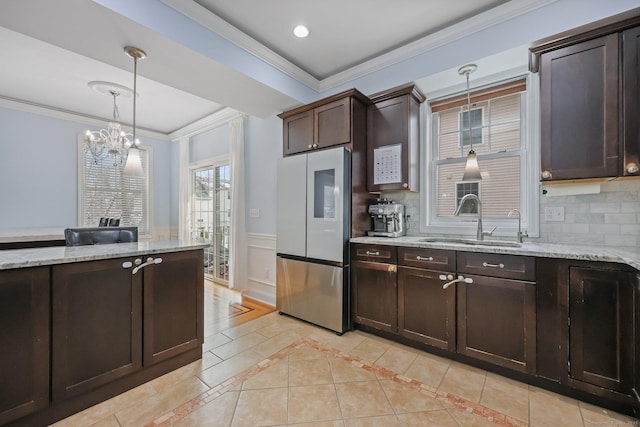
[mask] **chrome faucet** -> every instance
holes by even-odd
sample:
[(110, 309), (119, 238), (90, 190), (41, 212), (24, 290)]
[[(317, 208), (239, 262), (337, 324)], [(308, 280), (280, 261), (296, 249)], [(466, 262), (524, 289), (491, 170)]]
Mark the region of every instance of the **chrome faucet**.
[(482, 226), (482, 204), (480, 199), (476, 194), (469, 193), (462, 197), (457, 207), (454, 212), (454, 216), (459, 216), (462, 207), (467, 200), (471, 199), (477, 201), (478, 208), (477, 232), (476, 236), (477, 240), (484, 240), (484, 236), (491, 236), (495, 228), (489, 232), (483, 231)]
[(521, 230), (521, 215), (519, 210), (517, 209), (511, 209), (508, 213), (508, 217), (512, 217), (513, 213), (517, 213), (518, 217), (518, 231), (516, 237), (518, 243), (523, 243), (523, 238), (528, 236), (526, 229), (523, 233)]

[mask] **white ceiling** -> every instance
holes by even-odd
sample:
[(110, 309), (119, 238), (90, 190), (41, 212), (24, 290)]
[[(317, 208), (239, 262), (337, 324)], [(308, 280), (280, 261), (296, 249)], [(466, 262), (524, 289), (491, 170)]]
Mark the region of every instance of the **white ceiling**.
[[(138, 63), (138, 81), (137, 122), (139, 127), (165, 134), (178, 130), (227, 106), (263, 118), (301, 103), (285, 92), (231, 66), (214, 60), (91, 0), (21, 0), (0, 2), (0, 47), (4, 64), (0, 69), (0, 97), (110, 121), (112, 114), (112, 99), (87, 87), (87, 82), (95, 80), (109, 81), (129, 87), (133, 84), (133, 61), (123, 53), (123, 46), (134, 45), (145, 50), (149, 56)], [(158, 0), (179, 10), (176, 4), (196, 11), (196, 22), (227, 22), (234, 33), (243, 35), (245, 41), (269, 53), (265, 58), (280, 57), (319, 81), (373, 59), (489, 9), (518, 0), (321, 0), (196, 0)], [(120, 120), (130, 124), (132, 108), (129, 98), (119, 100)], [(291, 30), (298, 23), (309, 25), (310, 35), (305, 39), (296, 39)]]
[[(199, 4), (318, 79), (323, 79), (397, 48), (475, 15), (504, 3), (509, 0), (345, 0), (323, 0), (319, 1), (301, 0), (194, 0)], [(300, 23), (306, 25), (310, 31), (310, 35), (302, 40), (292, 35), (293, 28)]]

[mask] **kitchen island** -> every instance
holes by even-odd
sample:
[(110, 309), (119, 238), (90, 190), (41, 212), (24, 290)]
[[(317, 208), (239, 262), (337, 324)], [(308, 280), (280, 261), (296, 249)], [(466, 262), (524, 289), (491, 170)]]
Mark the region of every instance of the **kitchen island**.
[(23, 426), (47, 425), (150, 380), (201, 358), (203, 337), (203, 243), (177, 241), (110, 244), (74, 247), (48, 247), (0, 251), (0, 346), (3, 350), (0, 355), (0, 425)]
[(351, 278), (352, 316), (355, 327), (408, 345), (563, 394), (637, 416), (640, 412), (640, 371), (638, 367), (640, 352), (640, 251), (609, 248), (506, 241), (478, 241), (456, 238), (417, 236), (394, 238), (362, 237), (351, 239)]

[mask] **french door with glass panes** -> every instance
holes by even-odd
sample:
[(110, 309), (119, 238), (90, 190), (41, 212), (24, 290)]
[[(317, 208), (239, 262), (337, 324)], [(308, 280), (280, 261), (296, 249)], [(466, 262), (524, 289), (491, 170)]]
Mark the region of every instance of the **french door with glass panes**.
[(198, 240), (211, 243), (204, 250), (204, 261), (205, 275), (217, 282), (228, 285), (229, 273), (230, 237), (231, 214), (230, 209), (231, 205), (230, 168), (228, 163), (223, 163), (197, 168), (192, 171), (191, 230), (192, 237)]

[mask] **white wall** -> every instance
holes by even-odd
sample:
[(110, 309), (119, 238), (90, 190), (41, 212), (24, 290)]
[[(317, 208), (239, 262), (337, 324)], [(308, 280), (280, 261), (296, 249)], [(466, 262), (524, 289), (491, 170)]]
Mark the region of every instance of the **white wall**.
[[(78, 226), (77, 177), (77, 134), (84, 134), (88, 126), (81, 123), (10, 108), (0, 107), (0, 199), (0, 228), (51, 227)], [(166, 233), (171, 223), (171, 172), (172, 160), (170, 142), (141, 136), (142, 145), (153, 147), (153, 227)]]
[(197, 163), (206, 160), (208, 160), (222, 156), (229, 155), (230, 129), (228, 125), (224, 125), (191, 137), (189, 146), (190, 148), (189, 158), (191, 163)]
[[(248, 233), (275, 235), (276, 161), (282, 157), (282, 121), (277, 116), (264, 119), (249, 117), (245, 132), (246, 143), (245, 148), (245, 162), (246, 170), (245, 179), (247, 184), (245, 205), (247, 212), (246, 228)], [(258, 217), (249, 217), (248, 213), (253, 209), (258, 211)]]

